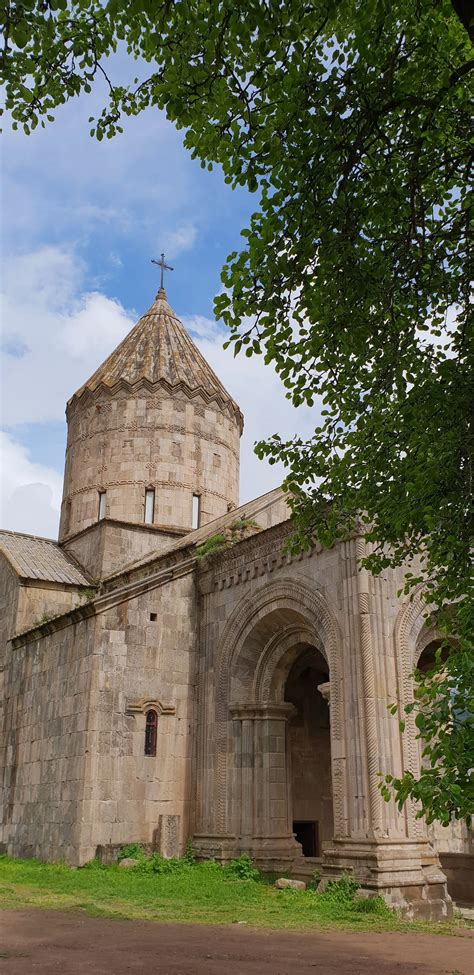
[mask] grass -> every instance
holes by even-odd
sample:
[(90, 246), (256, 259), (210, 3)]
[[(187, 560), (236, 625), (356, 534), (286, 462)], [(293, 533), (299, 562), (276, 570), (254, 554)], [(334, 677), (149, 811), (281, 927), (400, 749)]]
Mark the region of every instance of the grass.
[(307, 930), (335, 929), (385, 931), (426, 931), (450, 934), (459, 932), (459, 923), (439, 925), (404, 922), (379, 899), (368, 906), (368, 902), (354, 899), (353, 892), (338, 887), (322, 895), (312, 891), (276, 890), (269, 878), (239, 879), (250, 870), (242, 866), (223, 868), (212, 862), (196, 864), (186, 861), (163, 861), (159, 858), (143, 859), (136, 869), (121, 869), (116, 865), (104, 867), (94, 862), (81, 869), (74, 869), (62, 864), (45, 863), (34, 860), (15, 860), (0, 855), (0, 909), (43, 908), (82, 911), (88, 915), (114, 918), (209, 924), (245, 923), (254, 928)]

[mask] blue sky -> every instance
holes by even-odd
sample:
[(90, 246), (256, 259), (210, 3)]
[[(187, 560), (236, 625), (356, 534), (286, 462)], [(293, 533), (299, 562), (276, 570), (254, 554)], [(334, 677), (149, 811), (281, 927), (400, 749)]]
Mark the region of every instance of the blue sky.
[(175, 270), (167, 274), (168, 299), (246, 415), (246, 427), (242, 445), (241, 501), (274, 487), (283, 473), (257, 460), (251, 451), (254, 439), (277, 431), (284, 435), (310, 432), (315, 416), (303, 407), (297, 411), (285, 400), (280, 382), (259, 358), (249, 360), (221, 350), (225, 333), (213, 322), (213, 298), (220, 288), (220, 269), (228, 253), (240, 247), (240, 232), (258, 201), (243, 190), (231, 191), (219, 171), (204, 171), (182, 146), (182, 135), (155, 109), (124, 123), (124, 135), (99, 143), (90, 138), (87, 118), (99, 110), (103, 93), (97, 88), (93, 95), (71, 102), (58, 111), (55, 123), (28, 136), (6, 131), (4, 138), (2, 228), (3, 277), (2, 328), (2, 527), (52, 536), (56, 534), (61, 491), (66, 431), (64, 417), (65, 401), (110, 352), (152, 302), (160, 277), (150, 261), (164, 250)]

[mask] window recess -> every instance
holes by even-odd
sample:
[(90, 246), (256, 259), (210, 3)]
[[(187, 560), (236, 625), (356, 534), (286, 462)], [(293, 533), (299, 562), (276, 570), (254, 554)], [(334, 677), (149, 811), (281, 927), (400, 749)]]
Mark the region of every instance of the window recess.
[(98, 520), (104, 519), (106, 515), (106, 491), (98, 491)]
[(193, 494), (192, 499), (192, 530), (196, 529), (200, 527), (201, 501), (200, 495), (196, 494)]
[(155, 497), (155, 490), (151, 488), (145, 489), (145, 499), (144, 516), (144, 520), (145, 524), (152, 524), (154, 521)]

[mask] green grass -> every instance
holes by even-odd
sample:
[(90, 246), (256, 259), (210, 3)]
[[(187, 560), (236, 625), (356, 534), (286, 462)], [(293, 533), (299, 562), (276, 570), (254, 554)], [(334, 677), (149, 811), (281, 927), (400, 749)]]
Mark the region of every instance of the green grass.
[(36, 860), (15, 860), (0, 855), (0, 909), (22, 909), (28, 907), (82, 911), (91, 916), (177, 922), (224, 924), (243, 922), (254, 928), (309, 930), (338, 928), (380, 931), (397, 930), (439, 931), (450, 935), (460, 930), (453, 924), (438, 925), (412, 924), (402, 921), (379, 900), (368, 907), (367, 902), (355, 900), (339, 889), (322, 895), (310, 890), (302, 892), (276, 890), (270, 880), (261, 877), (251, 880), (237, 879), (235, 869), (223, 869), (215, 863), (194, 864), (184, 861), (143, 861), (140, 867), (128, 871), (115, 866), (103, 867), (95, 863), (80, 869), (73, 869), (63, 864), (44, 863)]

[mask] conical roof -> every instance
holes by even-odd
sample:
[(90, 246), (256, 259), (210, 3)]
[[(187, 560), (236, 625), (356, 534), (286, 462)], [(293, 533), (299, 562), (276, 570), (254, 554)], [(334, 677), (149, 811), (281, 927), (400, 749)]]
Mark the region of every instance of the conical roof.
[(190, 394), (202, 393), (205, 399), (218, 401), (221, 405), (229, 407), (243, 420), (240, 410), (207, 362), (168, 303), (164, 289), (160, 288), (153, 304), (112, 353), (74, 395), (70, 402), (88, 391), (92, 393), (102, 386), (111, 389), (124, 385), (134, 389), (139, 383), (164, 385), (171, 389), (178, 387), (183, 388)]

